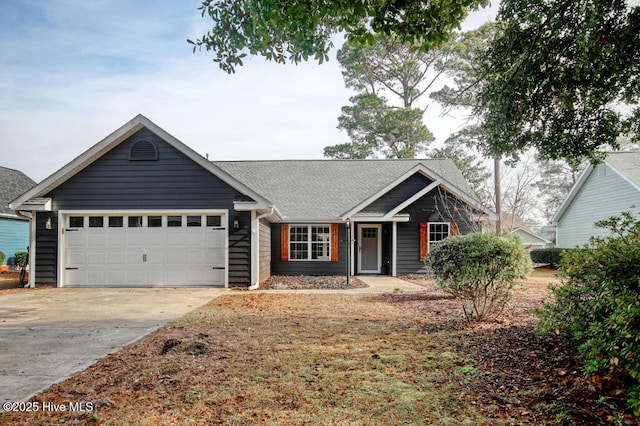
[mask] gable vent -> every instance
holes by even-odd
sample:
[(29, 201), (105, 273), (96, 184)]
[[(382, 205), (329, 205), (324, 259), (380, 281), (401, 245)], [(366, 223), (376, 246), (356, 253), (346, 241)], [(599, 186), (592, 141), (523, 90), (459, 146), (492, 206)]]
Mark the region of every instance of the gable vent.
[(158, 152), (157, 148), (154, 143), (149, 141), (144, 140), (134, 143), (130, 150), (129, 155), (129, 161), (153, 161), (158, 160)]

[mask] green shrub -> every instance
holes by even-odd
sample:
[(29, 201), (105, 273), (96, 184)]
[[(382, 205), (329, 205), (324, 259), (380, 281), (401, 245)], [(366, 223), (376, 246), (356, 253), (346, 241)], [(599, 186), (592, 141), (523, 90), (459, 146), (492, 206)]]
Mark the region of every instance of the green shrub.
[(564, 254), (560, 267), (561, 284), (551, 287), (555, 301), (546, 303), (538, 312), (540, 318), (539, 329), (543, 334), (555, 336), (575, 346), (579, 355), (584, 358), (584, 371), (598, 383), (604, 381), (614, 381), (629, 391), (628, 400), (631, 408), (636, 415), (640, 415), (640, 223), (629, 213), (596, 223), (596, 225), (611, 230), (611, 236), (594, 238), (580, 250), (574, 250)]
[(28, 253), (26, 252), (16, 252), (14, 256), (15, 256), (15, 265), (19, 267), (22, 267), (26, 265), (28, 260)]
[(533, 263), (548, 264), (555, 265), (559, 265), (561, 261), (561, 254), (568, 249), (556, 248), (546, 248), (544, 249), (536, 249), (531, 251), (530, 254)]
[(514, 291), (521, 282), (521, 277), (531, 271), (531, 260), (525, 251), (520, 237), (509, 235), (479, 234), (475, 233), (466, 235), (447, 238), (433, 247), (425, 260), (428, 268), (435, 277), (438, 287), (461, 301), (466, 319), (480, 321), (486, 318), (500, 314), (512, 299)]
[(6, 258), (4, 253), (1, 250), (0, 252), (0, 265), (2, 265), (4, 263), (5, 259)]

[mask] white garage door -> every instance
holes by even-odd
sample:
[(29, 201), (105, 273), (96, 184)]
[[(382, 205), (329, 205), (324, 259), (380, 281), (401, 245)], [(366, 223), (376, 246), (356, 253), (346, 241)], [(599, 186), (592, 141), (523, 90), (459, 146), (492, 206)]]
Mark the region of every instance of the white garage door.
[(68, 286), (170, 286), (225, 285), (226, 251), (226, 219), (224, 214), (193, 213), (165, 214), (93, 214), (67, 214), (64, 218), (64, 234), (65, 258), (64, 283)]

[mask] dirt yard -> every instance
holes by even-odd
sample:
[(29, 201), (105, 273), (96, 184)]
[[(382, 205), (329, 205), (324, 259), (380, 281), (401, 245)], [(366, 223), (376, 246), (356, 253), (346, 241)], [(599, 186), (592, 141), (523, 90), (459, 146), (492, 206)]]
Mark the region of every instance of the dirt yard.
[(528, 287), (499, 320), (471, 325), (464, 320), (458, 303), (422, 281), (426, 291), (417, 293), (296, 295), (238, 292), (220, 298), (114, 354), (107, 356), (86, 370), (34, 397), (32, 403), (78, 408), (71, 404), (88, 403), (92, 410), (44, 411), (0, 414), (0, 424), (117, 424), (168, 425), (201, 424), (257, 425), (364, 425), (431, 424), (442, 425), (639, 424), (621, 409), (622, 403), (612, 394), (603, 399), (581, 375), (572, 351), (556, 342), (539, 338), (535, 333), (536, 317), (529, 311), (549, 295), (545, 286), (555, 279), (551, 270), (538, 270), (526, 280)]

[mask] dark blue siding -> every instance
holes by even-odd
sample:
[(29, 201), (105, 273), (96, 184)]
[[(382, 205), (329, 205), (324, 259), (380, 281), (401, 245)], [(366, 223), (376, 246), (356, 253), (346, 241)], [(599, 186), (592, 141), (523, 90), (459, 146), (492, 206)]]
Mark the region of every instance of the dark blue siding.
[[(151, 210), (180, 209), (228, 209), (230, 217), (230, 247), (229, 284), (249, 286), (250, 282), (250, 250), (249, 213), (237, 213), (241, 227), (235, 231), (231, 226), (234, 216), (233, 201), (248, 198), (197, 164), (147, 129), (142, 129), (118, 145), (45, 196), (52, 198), (55, 218), (58, 210), (88, 210), (147, 209)], [(54, 283), (57, 272), (55, 259), (57, 255), (57, 232), (38, 227), (37, 279)], [(158, 161), (129, 161), (129, 152), (132, 145), (141, 139), (153, 142), (158, 150)]]
[(272, 224), (271, 231), (271, 257), (272, 261), (271, 266), (271, 275), (346, 275), (346, 259), (347, 255), (346, 226), (340, 224), (338, 230), (339, 241), (338, 254), (338, 262), (324, 261), (300, 261), (298, 260), (281, 262), (281, 224)]
[(376, 200), (361, 211), (364, 213), (386, 213), (388, 212), (418, 192), (433, 182), (422, 174), (416, 173)]

